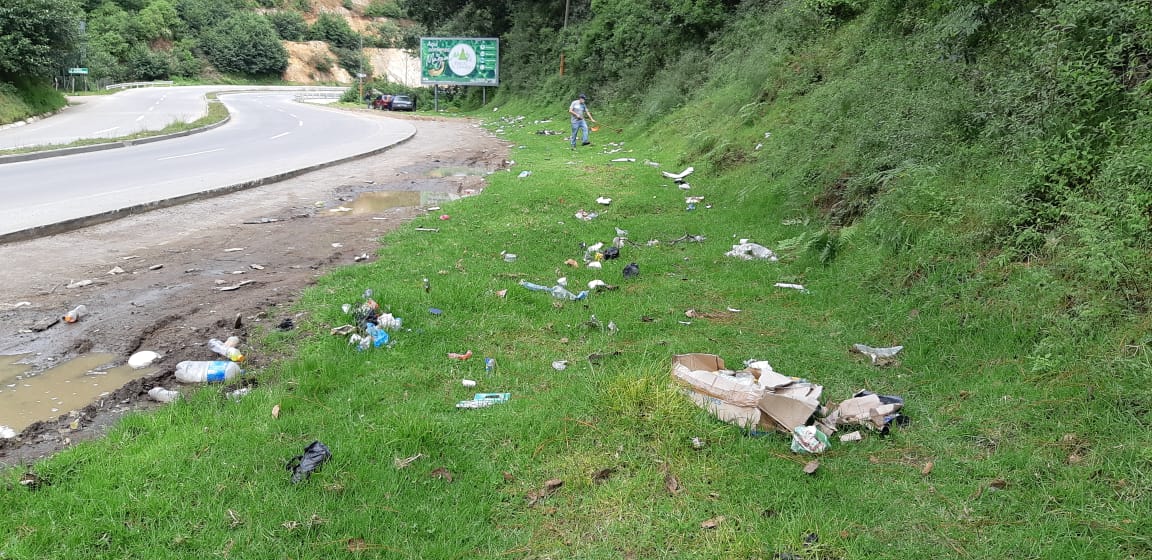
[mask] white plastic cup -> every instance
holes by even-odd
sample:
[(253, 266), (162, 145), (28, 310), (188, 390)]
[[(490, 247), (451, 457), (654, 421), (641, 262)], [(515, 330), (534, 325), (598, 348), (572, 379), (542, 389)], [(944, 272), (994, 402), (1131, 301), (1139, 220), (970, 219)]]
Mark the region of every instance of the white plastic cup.
[(477, 382), (473, 380), (467, 379), (463, 379), (461, 384), (465, 387), (475, 387), (477, 384)]

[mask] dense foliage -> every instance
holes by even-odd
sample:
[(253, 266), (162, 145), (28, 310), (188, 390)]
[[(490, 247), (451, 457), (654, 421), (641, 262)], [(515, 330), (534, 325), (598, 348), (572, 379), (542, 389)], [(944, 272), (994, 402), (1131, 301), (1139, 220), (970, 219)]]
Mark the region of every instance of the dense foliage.
[(225, 72), (249, 75), (279, 75), (287, 67), (287, 54), (271, 24), (264, 18), (256, 14), (244, 12), (234, 15), (213, 27), (206, 35), (204, 44), (210, 60), (219, 69)]
[(80, 12), (78, 4), (73, 0), (21, 0), (17, 2), (6, 2), (0, 6), (0, 80), (10, 81), (19, 77), (40, 76), (50, 76), (62, 61), (62, 54), (70, 51), (79, 29)]

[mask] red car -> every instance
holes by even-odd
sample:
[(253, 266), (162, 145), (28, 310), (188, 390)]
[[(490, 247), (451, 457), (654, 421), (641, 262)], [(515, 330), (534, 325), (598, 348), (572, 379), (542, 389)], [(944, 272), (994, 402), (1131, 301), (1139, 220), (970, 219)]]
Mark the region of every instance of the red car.
[(372, 109), (387, 110), (391, 110), (393, 96), (389, 94), (378, 96), (373, 100), (372, 105)]

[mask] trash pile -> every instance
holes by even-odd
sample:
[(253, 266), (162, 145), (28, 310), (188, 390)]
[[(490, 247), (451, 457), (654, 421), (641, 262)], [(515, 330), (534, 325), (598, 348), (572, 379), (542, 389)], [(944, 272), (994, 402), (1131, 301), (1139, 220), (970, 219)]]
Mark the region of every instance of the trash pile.
[[(829, 448), (829, 437), (842, 428), (862, 427), (886, 436), (893, 426), (905, 426), (909, 419), (900, 412), (904, 404), (903, 399), (897, 396), (879, 395), (863, 390), (838, 404), (828, 403), (821, 405), (824, 387), (806, 379), (779, 374), (765, 361), (749, 360), (744, 370), (726, 370), (723, 360), (716, 355), (695, 353), (675, 356), (672, 361), (672, 377), (684, 386), (686, 395), (696, 404), (721, 420), (754, 432), (780, 432), (793, 436), (793, 452), (820, 453)], [(841, 441), (855, 441), (863, 438), (858, 431), (841, 437)]]
[(345, 304), (342, 307), (343, 312), (352, 316), (354, 323), (332, 328), (330, 334), (336, 336), (347, 336), (349, 345), (355, 345), (360, 350), (383, 347), (389, 343), (391, 339), (390, 331), (398, 331), (402, 326), (402, 319), (394, 316), (390, 313), (380, 313), (380, 306), (372, 297), (373, 293), (371, 289), (366, 289), (362, 297), (362, 301), (359, 305)]

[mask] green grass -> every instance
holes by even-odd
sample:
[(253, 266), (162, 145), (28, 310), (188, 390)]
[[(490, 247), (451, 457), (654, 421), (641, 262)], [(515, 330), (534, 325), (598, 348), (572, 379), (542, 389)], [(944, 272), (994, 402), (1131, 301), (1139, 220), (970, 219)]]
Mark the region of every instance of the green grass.
[(56, 91), (50, 86), (38, 83), (30, 83), (23, 80), (15, 84), (0, 82), (0, 125), (14, 122), (54, 111), (66, 105), (66, 101), (63, 95)]
[[(831, 267), (803, 247), (783, 252), (779, 263), (739, 261), (722, 255), (741, 236), (773, 247), (816, 227), (795, 224), (780, 183), (763, 182), (754, 201), (745, 194), (758, 172), (696, 173), (686, 194), (643, 163), (646, 158), (678, 169), (678, 152), (658, 149), (640, 135), (600, 132), (593, 147), (571, 152), (562, 138), (532, 134), (540, 125), (494, 123), (514, 145), (512, 170), (494, 175), (483, 195), (444, 205), (451, 220), (419, 219), (384, 239), (376, 263), (333, 271), (305, 294), (298, 309), (309, 312), (293, 333), (270, 333), (262, 343), (269, 353), (289, 349), (296, 356), (255, 372), (262, 386), (237, 403), (210, 387), (155, 413), (128, 415), (106, 439), (74, 447), (32, 467), (51, 486), (5, 490), (0, 549), (7, 558), (365, 557), (398, 558), (766, 558), (789, 549), (813, 558), (1140, 557), (1149, 550), (1149, 452), (1120, 391), (1102, 381), (1123, 367), (1086, 358), (1050, 372), (1023, 351), (1050, 325), (1031, 285), (1051, 280), (1026, 267), (977, 274), (979, 256), (962, 254), (914, 264), (925, 256), (870, 251), (852, 236)], [(732, 366), (750, 358), (767, 359), (779, 371), (824, 383), (827, 397), (837, 401), (862, 388), (906, 397), (913, 425), (885, 439), (870, 434), (859, 444), (834, 444), (815, 476), (800, 473), (808, 457), (791, 454), (785, 435), (749, 436), (693, 407), (669, 381), (670, 357), (685, 352), (717, 352)], [(349, 320), (339, 305), (356, 302), (365, 288), (405, 323), (390, 348), (359, 352), (326, 331)], [(561, 274), (576, 288), (597, 277), (622, 287), (581, 302), (560, 302), (516, 286), (520, 278), (549, 285)], [(334, 459), (308, 482), (293, 487), (282, 464), (316, 438), (332, 448)], [(601, 271), (567, 268), (564, 259), (581, 259), (579, 243), (610, 242), (616, 226), (628, 230), (631, 243)], [(880, 370), (845, 351), (854, 342), (907, 345), (901, 367)], [(456, 410), (453, 404), (477, 391), (512, 392), (513, 402), (480, 410)], [(554, 477), (565, 484), (532, 506), (526, 498)], [(719, 319), (687, 319), (686, 309), (720, 312), (740, 308)], [(712, 207), (686, 211), (684, 194), (703, 195)], [(640, 264), (641, 277), (624, 281), (619, 269), (631, 260)], [(803, 282), (808, 294), (771, 287), (775, 281)], [(686, 233), (707, 236), (703, 243), (668, 243)], [(572, 217), (581, 207), (601, 214), (588, 223)], [(402, 470), (392, 461), (419, 453), (424, 457)], [(447, 352), (474, 351), (470, 361), (449, 360)], [(601, 154), (611, 141), (623, 141), (620, 154)], [(483, 372), (483, 356), (498, 360), (494, 374)], [(726, 519), (714, 530), (699, 525), (719, 515)], [(618, 333), (586, 325), (592, 315)], [(666, 475), (677, 478), (682, 491), (669, 493)], [(585, 356), (618, 352), (597, 365)], [(562, 358), (572, 364), (562, 373), (549, 365)], [(813, 548), (800, 544), (812, 532), (821, 538)], [(692, 436), (709, 442), (703, 451), (691, 448)], [(480, 381), (476, 390), (460, 386), (462, 377)], [(592, 480), (600, 469), (614, 469), (606, 481)], [(519, 254), (515, 263), (503, 262), (501, 250)], [(596, 205), (598, 195), (614, 198), (610, 207)], [(609, 163), (620, 156), (638, 158), (637, 163)], [(908, 268), (918, 276), (894, 282)], [(1111, 343), (1103, 336), (1082, 346)], [(433, 476), (442, 467), (453, 481)]]
[(0, 155), (11, 155), (47, 151), (60, 149), (122, 142), (188, 131), (218, 123), (228, 118), (229, 114), (225, 105), (216, 99), (216, 94), (209, 94), (206, 114), (194, 121), (188, 122), (174, 120), (162, 129), (136, 132), (132, 134), (110, 138), (94, 138), (82, 139), (66, 144), (53, 144), (0, 150)]

